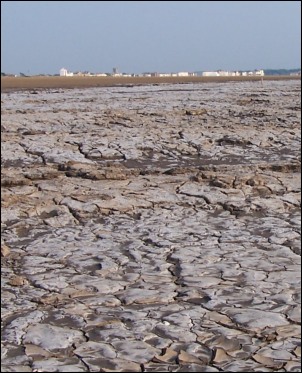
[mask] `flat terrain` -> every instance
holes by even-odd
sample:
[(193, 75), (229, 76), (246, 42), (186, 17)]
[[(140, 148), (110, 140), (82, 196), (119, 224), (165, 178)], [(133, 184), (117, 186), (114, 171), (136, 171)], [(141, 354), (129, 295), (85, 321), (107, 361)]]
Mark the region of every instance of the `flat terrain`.
[[(1, 147), (2, 363), (2, 372), (194, 372), (198, 371), (213, 372), (296, 372), (300, 371), (301, 313), (301, 80), (261, 80), (195, 83), (134, 85), (130, 80), (121, 86), (66, 89), (56, 84), (37, 90), (38, 84), (18, 86), (27, 90), (9, 90), (1, 94)], [(74, 77), (61, 80), (71, 82)]]
[[(243, 77), (86, 77), (43, 77), (36, 76), (32, 77), (1, 77), (1, 91), (20, 90), (54, 88), (77, 88), (100, 87), (111, 86), (134, 85), (159, 84), (177, 84), (200, 83), (218, 82), (243, 81), (261, 81), (261, 77), (257, 76)], [(300, 80), (301, 76), (264, 76), (262, 80)]]

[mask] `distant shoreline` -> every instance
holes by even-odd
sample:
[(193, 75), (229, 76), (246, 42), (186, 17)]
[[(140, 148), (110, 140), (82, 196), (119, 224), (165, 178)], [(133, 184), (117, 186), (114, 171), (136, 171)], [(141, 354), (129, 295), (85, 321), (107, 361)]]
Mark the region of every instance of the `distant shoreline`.
[(29, 77), (1, 77), (1, 92), (22, 91), (46, 89), (64, 89), (102, 87), (123, 86), (128, 86), (164, 84), (204, 83), (215, 82), (219, 83), (228, 82), (261, 81), (261, 79), (266, 80), (301, 80), (301, 76), (291, 75), (273, 76), (275, 75), (268, 75), (263, 77), (259, 76), (205, 77), (200, 76), (184, 77), (110, 77), (85, 76), (79, 77), (62, 77), (58, 76), (44, 77), (39, 76)]

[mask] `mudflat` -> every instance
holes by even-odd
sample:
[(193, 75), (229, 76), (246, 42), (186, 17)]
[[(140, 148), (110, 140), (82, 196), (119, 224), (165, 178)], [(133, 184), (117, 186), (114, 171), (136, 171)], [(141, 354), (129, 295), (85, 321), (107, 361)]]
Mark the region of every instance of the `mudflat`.
[[(43, 78), (44, 89), (36, 89), (38, 84), (32, 84), (30, 89), (1, 92), (1, 196), (2, 372), (72, 371), (77, 372), (185, 372), (300, 371), (301, 311), (301, 80), (234, 81), (170, 84), (124, 85), (66, 89), (56, 83), (52, 88)], [(77, 82), (69, 78), (48, 81)]]
[[(1, 91), (34, 89), (49, 88), (79, 88), (130, 85), (163, 84), (178, 84), (199, 83), (241, 81), (260, 81), (261, 77), (257, 76), (237, 77), (160, 77), (99, 77), (92, 76), (72, 77), (58, 77), (35, 76), (31, 77), (1, 77)], [(262, 80), (276, 80), (301, 79), (301, 76), (264, 76)]]

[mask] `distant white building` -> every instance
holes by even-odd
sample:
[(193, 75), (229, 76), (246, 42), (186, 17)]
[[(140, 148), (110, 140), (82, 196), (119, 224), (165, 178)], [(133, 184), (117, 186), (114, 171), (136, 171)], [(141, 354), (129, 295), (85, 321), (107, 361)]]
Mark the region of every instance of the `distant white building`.
[(255, 71), (254, 75), (263, 76), (264, 76), (264, 70), (255, 70)]
[(208, 72), (204, 72), (203, 71), (202, 76), (208, 77), (219, 76), (219, 73), (216, 71), (206, 71)]
[(203, 71), (202, 76), (209, 77), (220, 76), (218, 77), (237, 76), (264, 76), (264, 70), (244, 71), (241, 72), (237, 71), (227, 71), (219, 70), (217, 71), (212, 71), (204, 72)]
[(218, 76), (230, 76), (230, 72), (228, 71), (219, 70), (218, 72)]
[(72, 76), (74, 75), (73, 72), (67, 72), (69, 71), (65, 68), (61, 68), (60, 71), (60, 76)]
[(177, 76), (181, 77), (185, 77), (189, 76), (189, 72), (179, 72), (178, 71)]

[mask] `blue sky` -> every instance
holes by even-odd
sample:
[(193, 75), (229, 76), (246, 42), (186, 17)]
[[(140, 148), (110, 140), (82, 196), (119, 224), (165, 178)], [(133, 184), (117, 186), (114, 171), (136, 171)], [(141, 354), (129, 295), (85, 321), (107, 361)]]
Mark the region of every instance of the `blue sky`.
[(62, 66), (72, 71), (111, 72), (113, 67), (118, 67), (120, 72), (131, 73), (138, 73), (150, 71), (167, 72), (215, 70), (219, 69), (238, 70), (252, 70), (258, 68), (301, 68), (301, 1), (122, 1), (1, 1), (1, 71), (8, 73), (17, 73), (36, 74), (43, 73), (56, 74)]

